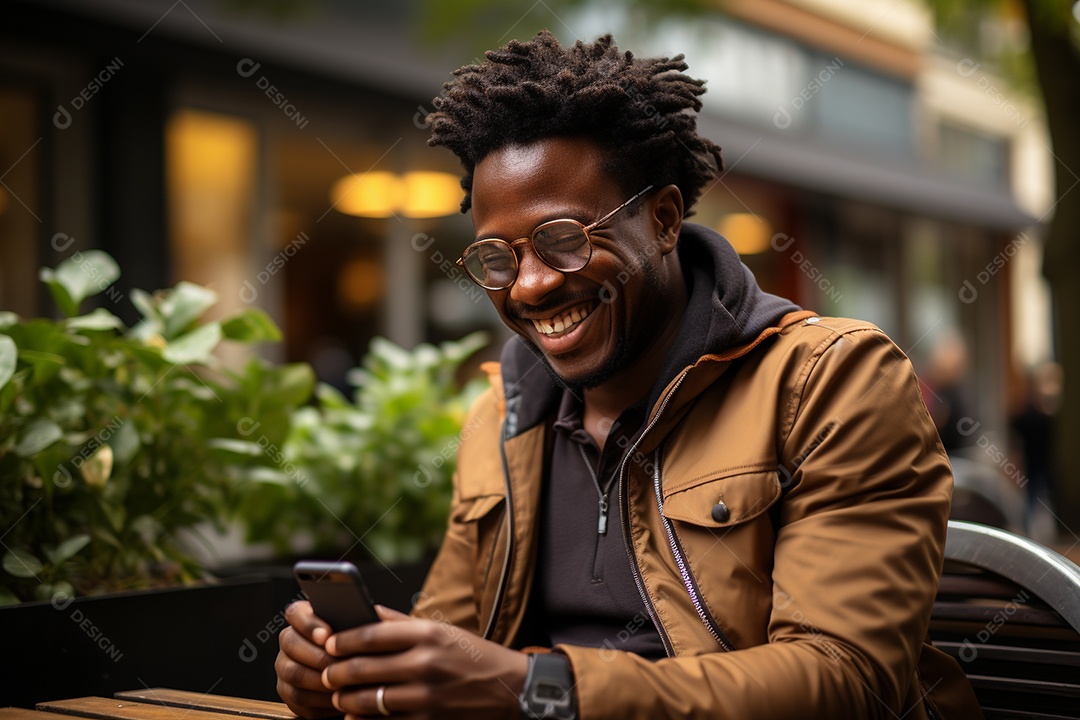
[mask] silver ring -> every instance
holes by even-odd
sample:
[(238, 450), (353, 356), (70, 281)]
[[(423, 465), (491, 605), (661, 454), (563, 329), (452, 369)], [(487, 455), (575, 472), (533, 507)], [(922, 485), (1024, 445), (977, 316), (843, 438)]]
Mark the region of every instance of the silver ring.
[(384, 716), (388, 716), (392, 714), (386, 707), (384, 699), (386, 689), (385, 685), (378, 687), (376, 694), (376, 705), (379, 713)]

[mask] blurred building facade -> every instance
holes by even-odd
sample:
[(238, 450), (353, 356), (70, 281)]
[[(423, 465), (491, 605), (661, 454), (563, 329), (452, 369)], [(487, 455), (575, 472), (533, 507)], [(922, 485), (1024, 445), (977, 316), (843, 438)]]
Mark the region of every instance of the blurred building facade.
[[(284, 346), (267, 352), (279, 359), (311, 361), (331, 382), (360, 357), (373, 335), (384, 335), (404, 345), (451, 338), (481, 327), (504, 333), (484, 297), (452, 264), (472, 237), (470, 221), (450, 207), (415, 208), (401, 194), (416, 172), (458, 172), (456, 162), (446, 151), (427, 149), (424, 115), (451, 70), (474, 59), (452, 42), (434, 45), (418, 38), (409, 2), (327, 0), (280, 19), (251, 13), (250, 4), (217, 0), (43, 0), (7, 0), (0, 11), (0, 255), (0, 308), (28, 316), (49, 311), (36, 271), (92, 246), (110, 251), (124, 270), (119, 289), (165, 287), (183, 279), (211, 286), (221, 295), (220, 313), (254, 304), (267, 310), (286, 329)], [(686, 53), (692, 74), (709, 80), (700, 130), (723, 145), (729, 171), (705, 194), (693, 219), (718, 229), (732, 241), (765, 288), (824, 314), (863, 317), (880, 325), (925, 369), (940, 338), (958, 335), (968, 348), (972, 406), (966, 411), (990, 438), (1004, 433), (1012, 378), (1020, 369), (1051, 357), (1049, 303), (1041, 278), (1038, 221), (1050, 204), (1048, 150), (1039, 114), (977, 60), (943, 50), (925, 13), (903, 0), (731, 0), (714, 19), (648, 25), (607, 6), (512, 29), (522, 38), (547, 25), (565, 41), (613, 30), (621, 45), (643, 54)], [(347, 178), (366, 182), (379, 174), (397, 190), (364, 189), (399, 197), (361, 216), (345, 213), (345, 198), (334, 190)], [(119, 302), (113, 311), (130, 318), (132, 310)]]

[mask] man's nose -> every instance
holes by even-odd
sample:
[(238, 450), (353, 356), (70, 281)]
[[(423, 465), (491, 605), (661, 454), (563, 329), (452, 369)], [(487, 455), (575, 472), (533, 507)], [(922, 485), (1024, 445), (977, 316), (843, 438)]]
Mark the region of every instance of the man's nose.
[(513, 301), (533, 305), (539, 305), (541, 300), (548, 294), (562, 285), (566, 275), (544, 263), (537, 255), (533, 247), (529, 244), (522, 247), (520, 252), (518, 274), (516, 279), (510, 290), (510, 297)]

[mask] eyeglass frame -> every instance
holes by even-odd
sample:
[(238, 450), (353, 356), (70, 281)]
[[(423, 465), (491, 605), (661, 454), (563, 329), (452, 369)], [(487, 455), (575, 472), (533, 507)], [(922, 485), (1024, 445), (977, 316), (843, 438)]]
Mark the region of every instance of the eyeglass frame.
[[(593, 244), (589, 233), (609, 221), (620, 212), (653, 190), (654, 186), (650, 184), (618, 207), (589, 225), (585, 225), (573, 218), (560, 218), (546, 221), (537, 226), (529, 236), (519, 238), (511, 242), (495, 237), (478, 240), (466, 247), (456, 264), (464, 269), (469, 278), (480, 287), (492, 291), (500, 291), (508, 289), (515, 283), (519, 276), (520, 264), (515, 247), (523, 243), (530, 243), (537, 258), (547, 266), (561, 273), (574, 273), (583, 270), (591, 260)], [(562, 222), (569, 222), (580, 226), (590, 252), (581, 267), (574, 270), (567, 270), (552, 265), (536, 250), (535, 239), (537, 232), (546, 226)], [(486, 243), (502, 243), (508, 247), (514, 259), (514, 277), (507, 285), (496, 287), (486, 285), (474, 276), (465, 265), (465, 257), (472, 249)]]

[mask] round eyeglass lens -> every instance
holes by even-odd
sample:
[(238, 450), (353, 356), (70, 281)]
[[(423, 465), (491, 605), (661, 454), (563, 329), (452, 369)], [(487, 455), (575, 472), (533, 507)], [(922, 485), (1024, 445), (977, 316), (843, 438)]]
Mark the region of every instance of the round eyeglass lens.
[(513, 283), (517, 272), (517, 264), (514, 251), (503, 241), (493, 240), (485, 242), (481, 242), (471, 248), (465, 255), (463, 261), (466, 269), (473, 278), (483, 286), (498, 289), (507, 287)]
[(573, 272), (583, 269), (591, 257), (591, 246), (583, 228), (576, 223), (565, 221), (556, 221), (539, 226), (533, 234), (533, 244), (536, 251), (544, 261), (554, 268), (562, 271)]

